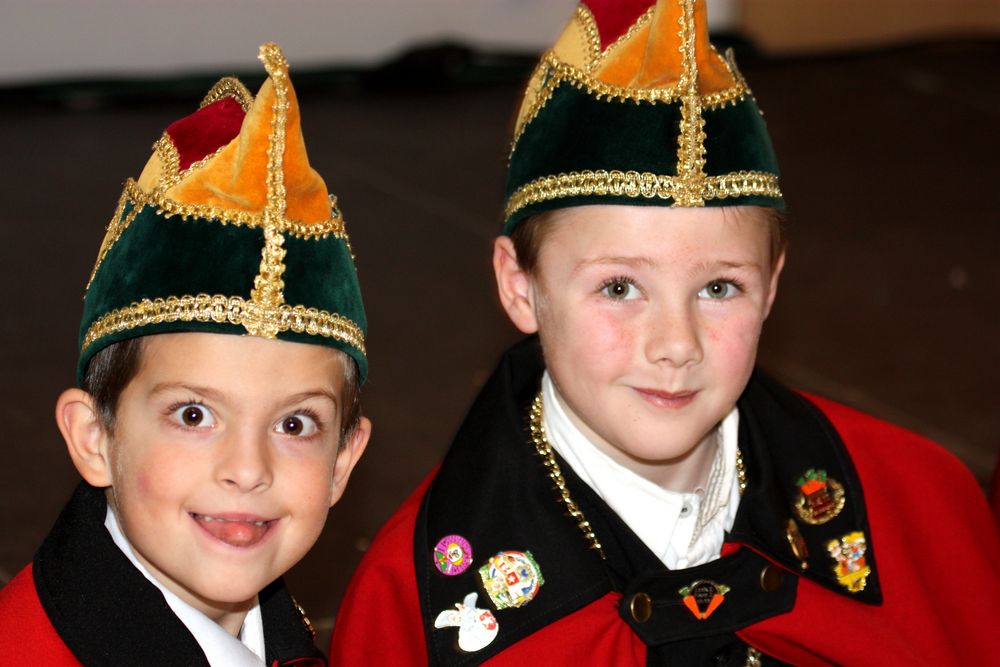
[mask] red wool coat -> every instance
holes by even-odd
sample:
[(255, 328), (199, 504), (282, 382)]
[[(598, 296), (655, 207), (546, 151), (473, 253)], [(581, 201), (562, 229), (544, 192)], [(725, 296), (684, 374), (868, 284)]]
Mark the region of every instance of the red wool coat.
[[(533, 342), (510, 351), (473, 406), (444, 462), (409, 498), (380, 532), (356, 573), (338, 614), (331, 647), (332, 665), (516, 665), (531, 664), (592, 665), (725, 664), (868, 665), (969, 665), (1000, 662), (995, 634), (1000, 625), (1000, 541), (984, 497), (970, 473), (951, 454), (923, 438), (830, 401), (798, 395), (756, 374), (740, 401), (740, 442), (749, 482), (721, 559), (689, 570), (667, 570), (596, 495), (560, 461), (568, 489), (602, 545), (604, 559), (588, 543), (558, 496), (525, 429), (527, 409), (537, 390), (542, 363)], [(544, 578), (535, 598), (521, 607), (498, 609), (490, 600), (476, 570), (498, 550), (530, 551)], [(473, 651), (461, 650), (456, 626), (435, 627), (436, 616), (476, 591), (476, 608), (491, 612), (499, 629), (490, 644)], [(844, 508), (825, 523), (810, 525), (794, 510), (808, 469), (821, 470), (843, 488)], [(458, 576), (446, 576), (435, 566), (434, 545), (449, 533), (469, 539), (474, 565)], [(679, 591), (706, 579), (729, 588), (708, 618), (698, 618)], [(839, 564), (830, 548), (856, 545), (858, 532), (866, 539), (862, 559)], [(640, 592), (650, 600), (648, 617), (632, 615)], [(788, 537), (789, 519), (795, 520), (800, 540)], [(864, 590), (850, 591), (847, 583), (865, 581)], [(869, 568), (865, 578), (846, 570)]]

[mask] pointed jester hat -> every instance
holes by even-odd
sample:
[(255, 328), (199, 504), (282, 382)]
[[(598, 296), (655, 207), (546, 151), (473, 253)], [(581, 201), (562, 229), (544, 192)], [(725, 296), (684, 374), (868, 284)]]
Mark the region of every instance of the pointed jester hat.
[(77, 375), (81, 382), (90, 358), (103, 347), (125, 339), (165, 332), (208, 332), (258, 336), (331, 346), (350, 355), (357, 362), (361, 382), (367, 375), (365, 342), (366, 322), (355, 265), (341, 214), (322, 179), (309, 165), (300, 124), (299, 109), (283, 53), (276, 44), (264, 44), (259, 51), (268, 76), (255, 99), (237, 79), (223, 78), (209, 91), (198, 111), (171, 124), (154, 146), (154, 152), (138, 179), (129, 179), (105, 235), (85, 294)]
[(530, 80), (516, 121), (507, 177), (504, 234), (509, 234), (521, 219), (548, 210), (586, 204), (619, 204), (693, 207), (751, 205), (784, 208), (775, 157), (761, 113), (730, 55), (722, 57), (709, 42), (704, 0), (583, 0), (553, 48), (544, 55)]

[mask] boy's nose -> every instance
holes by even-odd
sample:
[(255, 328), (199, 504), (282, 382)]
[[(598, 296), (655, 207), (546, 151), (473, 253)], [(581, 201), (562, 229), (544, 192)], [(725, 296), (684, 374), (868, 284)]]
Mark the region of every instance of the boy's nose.
[(216, 471), (216, 478), (223, 486), (245, 492), (258, 491), (270, 487), (273, 478), (269, 439), (265, 436), (244, 433), (235, 435), (219, 445), (221, 449)]
[(695, 314), (686, 309), (664, 309), (651, 319), (647, 328), (648, 334), (645, 347), (647, 360), (653, 363), (666, 363), (676, 367), (680, 367), (701, 361), (702, 355), (702, 346)]

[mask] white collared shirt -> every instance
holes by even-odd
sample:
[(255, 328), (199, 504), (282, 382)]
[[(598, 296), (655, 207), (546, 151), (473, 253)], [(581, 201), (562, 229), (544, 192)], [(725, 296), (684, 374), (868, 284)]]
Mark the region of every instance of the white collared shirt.
[(594, 445), (572, 422), (547, 371), (542, 380), (545, 429), (549, 443), (573, 469), (575, 473), (597, 493), (669, 569), (681, 569), (703, 564), (719, 558), (726, 532), (733, 526), (740, 498), (736, 464), (739, 415), (735, 407), (718, 426), (716, 454), (707, 479), (695, 492), (684, 493), (667, 490), (618, 463)]
[(130, 544), (121, 529), (116, 516), (109, 505), (106, 516), (105, 525), (115, 543), (131, 562), (163, 595), (169, 607), (190, 631), (213, 667), (261, 667), (265, 665), (265, 653), (262, 618), (259, 603), (255, 603), (246, 616), (238, 639), (226, 631), (214, 621), (182, 600), (175, 594), (163, 586), (136, 557)]

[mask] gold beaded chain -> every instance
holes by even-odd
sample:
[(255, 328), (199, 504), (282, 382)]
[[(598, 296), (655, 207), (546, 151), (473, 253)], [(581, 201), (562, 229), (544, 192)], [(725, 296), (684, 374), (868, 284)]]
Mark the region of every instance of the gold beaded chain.
[(292, 595), (291, 600), (294, 606), (300, 615), (302, 622), (314, 641), (316, 640), (317, 634), (315, 627), (307, 615), (304, 609)]
[(550, 478), (554, 483), (562, 501), (565, 505), (570, 516), (576, 521), (578, 526), (591, 548), (597, 551), (602, 559), (606, 559), (603, 549), (590, 524), (572, 498), (560, 468), (556, 460), (552, 449), (546, 438), (543, 422), (543, 399), (540, 391), (532, 403), (529, 415), (529, 429), (537, 452), (542, 458)]
[[(577, 523), (590, 547), (598, 552), (602, 559), (606, 558), (601, 544), (588, 521), (576, 503), (572, 498), (561, 469), (555, 458), (553, 450), (547, 439), (543, 421), (544, 411), (542, 394), (540, 390), (532, 404), (529, 414), (529, 430), (537, 452), (542, 459), (550, 478), (555, 485), (560, 500), (566, 507), (569, 514)], [(745, 467), (741, 451), (737, 447), (736, 454), (736, 469), (739, 492), (741, 497), (748, 485)]]
[(737, 446), (736, 453), (736, 472), (737, 476), (739, 493), (741, 498), (747, 487), (747, 478), (745, 466), (743, 459), (741, 450)]

